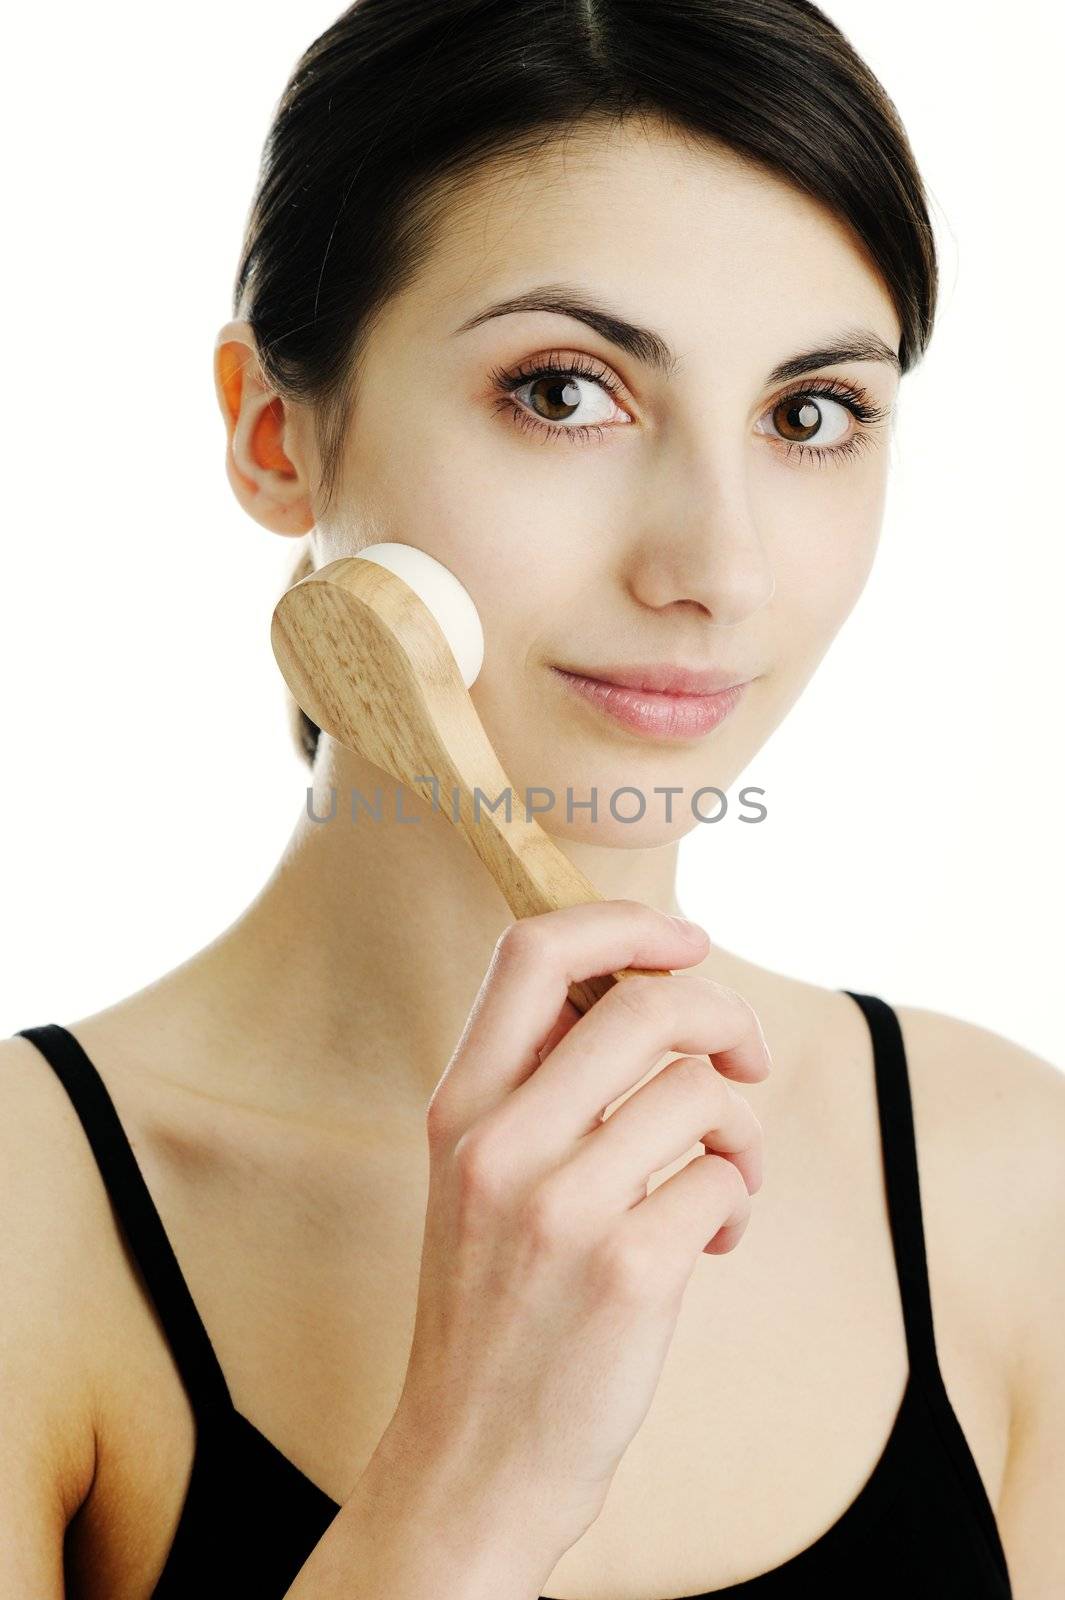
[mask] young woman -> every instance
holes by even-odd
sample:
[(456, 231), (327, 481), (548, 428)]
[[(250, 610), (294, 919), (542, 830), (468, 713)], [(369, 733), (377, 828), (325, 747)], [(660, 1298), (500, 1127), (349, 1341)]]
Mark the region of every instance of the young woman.
[[(385, 538), (427, 549), (466, 584), (486, 625), (487, 652), (472, 698), (517, 795), (533, 784), (575, 799), (540, 818), (606, 900), (517, 923), (449, 818), (411, 794), (379, 821), (350, 821), (349, 797), (373, 795), (382, 775), (299, 717), (323, 822), (302, 814), (276, 871), (233, 926), (143, 991), (71, 1023), (31, 1025), (1, 1045), (0, 1593), (35, 1600), (170, 1597), (648, 1600), (669, 1596), (1051, 1596), (1065, 1591), (1063, 1079), (1051, 1065), (972, 1023), (767, 970), (677, 924), (676, 856), (697, 790), (728, 789), (794, 703), (864, 587), (877, 545), (897, 387), (929, 341), (936, 265), (921, 181), (891, 102), (835, 26), (802, 0), (359, 1), (305, 53), (277, 108), (215, 372), (232, 490), (261, 526), (299, 542), (297, 575)], [(673, 969), (673, 978), (627, 978), (578, 1019), (568, 982), (627, 966)]]

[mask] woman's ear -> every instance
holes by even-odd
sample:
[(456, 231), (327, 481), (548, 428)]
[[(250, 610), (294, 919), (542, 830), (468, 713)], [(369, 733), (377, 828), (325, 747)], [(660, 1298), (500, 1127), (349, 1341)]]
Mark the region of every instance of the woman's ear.
[(314, 518), (309, 478), (293, 418), (279, 395), (265, 382), (252, 329), (246, 320), (226, 322), (217, 335), (214, 354), (215, 390), (227, 430), (226, 469), (231, 486), (244, 509), (262, 525), (282, 535), (300, 536), (314, 528)]

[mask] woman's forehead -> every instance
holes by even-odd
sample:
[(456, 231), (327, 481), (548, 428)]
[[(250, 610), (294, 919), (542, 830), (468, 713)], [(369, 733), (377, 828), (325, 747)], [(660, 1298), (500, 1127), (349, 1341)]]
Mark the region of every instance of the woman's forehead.
[(496, 347), (502, 336), (524, 342), (539, 325), (550, 338), (564, 338), (564, 324), (520, 314), (488, 317), (493, 307), (527, 298), (533, 285), (566, 285), (589, 302), (609, 304), (632, 322), (657, 329), (681, 363), (722, 360), (734, 349), (739, 360), (771, 366), (794, 349), (811, 349), (850, 328), (863, 328), (895, 351), (901, 330), (890, 294), (860, 241), (831, 210), (773, 174), (719, 146), (692, 149), (691, 141), (617, 131), (546, 146), (533, 162), (472, 174), (435, 213), (432, 251), (393, 311), (405, 328), (454, 350), (452, 335), (473, 325), (464, 347)]
[(411, 294), (435, 327), (450, 318), (454, 327), (486, 305), (539, 283), (583, 284), (593, 293), (630, 309), (635, 319), (670, 323), (678, 345), (690, 348), (697, 330), (783, 326), (797, 334), (796, 314), (814, 331), (827, 322), (862, 322), (897, 349), (899, 324), (889, 293), (859, 240), (827, 207), (774, 174), (714, 143), (699, 150), (685, 138), (617, 129), (608, 134), (583, 134), (544, 148), (532, 162), (473, 173), (435, 214), (434, 243)]

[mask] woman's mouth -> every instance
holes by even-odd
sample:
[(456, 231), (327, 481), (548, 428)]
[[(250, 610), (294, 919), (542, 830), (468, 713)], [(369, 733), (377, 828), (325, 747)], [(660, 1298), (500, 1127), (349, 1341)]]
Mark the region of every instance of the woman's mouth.
[[(684, 740), (703, 736), (719, 724), (741, 699), (749, 679), (709, 692), (694, 693), (635, 687), (603, 678), (595, 678), (553, 666), (552, 670), (569, 690), (628, 728), (659, 738)], [(648, 676), (628, 672), (625, 676)]]

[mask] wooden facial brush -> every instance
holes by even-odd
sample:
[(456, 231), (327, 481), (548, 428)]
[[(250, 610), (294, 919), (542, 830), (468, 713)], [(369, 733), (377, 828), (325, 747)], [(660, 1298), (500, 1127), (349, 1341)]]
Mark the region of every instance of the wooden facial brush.
[[(376, 544), (312, 572), (284, 592), (273, 613), (270, 638), (277, 663), (296, 702), (321, 729), (439, 807), (458, 826), (492, 876), (517, 919), (604, 898), (536, 822), (511, 805), (511, 817), (484, 804), (511, 788), (468, 693), (483, 663), (483, 630), (471, 595), (449, 569), (418, 547), (389, 542)], [(571, 983), (568, 997), (582, 1014), (620, 978), (654, 970), (632, 968)], [(480, 790), (481, 804), (475, 813), (474, 790)]]

